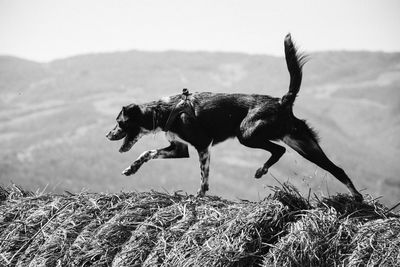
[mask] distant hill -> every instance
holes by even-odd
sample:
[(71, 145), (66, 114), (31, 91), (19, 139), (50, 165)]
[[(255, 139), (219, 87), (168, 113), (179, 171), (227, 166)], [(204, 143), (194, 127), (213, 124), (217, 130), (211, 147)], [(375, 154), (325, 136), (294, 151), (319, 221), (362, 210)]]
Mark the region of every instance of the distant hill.
[[(114, 124), (114, 120), (122, 105), (134, 102), (142, 102), (181, 92), (184, 87), (192, 91), (235, 92), (267, 94), (281, 96), (287, 91), (289, 79), (284, 59), (280, 57), (231, 53), (185, 52), (174, 51), (161, 52), (130, 51), (126, 52), (82, 55), (42, 64), (12, 57), (0, 57), (0, 182), (6, 184), (11, 181), (32, 189), (45, 188), (50, 191), (77, 190), (88, 188), (95, 191), (107, 191), (114, 192), (124, 189), (147, 190), (151, 188), (195, 192), (199, 185), (199, 171), (197, 153), (192, 149), (190, 160), (160, 160), (150, 162), (135, 175), (128, 178), (121, 176), (120, 172), (126, 167), (144, 150), (164, 146), (166, 142), (161, 134), (144, 138), (127, 154), (118, 154), (119, 143), (108, 142), (104, 136)], [(343, 52), (324, 52), (311, 54), (305, 67), (303, 84), (294, 109), (297, 116), (308, 120), (317, 130), (322, 138), (322, 146), (331, 159), (345, 169), (358, 188), (377, 197), (382, 195), (385, 203), (399, 202), (400, 188), (398, 157), (400, 159), (400, 53)], [(255, 200), (266, 193), (265, 185), (275, 185), (276, 181), (269, 175), (257, 181), (253, 177), (255, 170), (265, 162), (269, 154), (260, 150), (251, 150), (242, 146), (234, 139), (212, 148), (210, 185), (211, 193), (230, 198), (246, 198)], [(317, 193), (328, 194), (345, 191), (344, 186), (322, 170), (303, 159), (292, 150), (288, 149), (288, 153), (271, 169), (271, 175), (282, 181), (289, 180), (306, 193), (310, 187)]]

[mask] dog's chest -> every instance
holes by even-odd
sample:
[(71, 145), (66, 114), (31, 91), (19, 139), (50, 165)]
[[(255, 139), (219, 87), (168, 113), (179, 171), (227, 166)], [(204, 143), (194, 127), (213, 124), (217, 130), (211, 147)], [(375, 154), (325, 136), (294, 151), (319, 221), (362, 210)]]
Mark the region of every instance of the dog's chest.
[(176, 141), (178, 141), (182, 143), (189, 144), (188, 142), (184, 140), (176, 133), (171, 131), (167, 131), (166, 133), (166, 137), (169, 142)]

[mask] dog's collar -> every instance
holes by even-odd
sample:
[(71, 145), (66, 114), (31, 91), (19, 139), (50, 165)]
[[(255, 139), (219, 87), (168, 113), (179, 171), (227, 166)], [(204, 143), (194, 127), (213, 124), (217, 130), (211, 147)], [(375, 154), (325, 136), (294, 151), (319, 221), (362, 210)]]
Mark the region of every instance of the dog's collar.
[(152, 115), (152, 120), (153, 124), (152, 131), (155, 132), (157, 123), (157, 114), (155, 110), (153, 108)]

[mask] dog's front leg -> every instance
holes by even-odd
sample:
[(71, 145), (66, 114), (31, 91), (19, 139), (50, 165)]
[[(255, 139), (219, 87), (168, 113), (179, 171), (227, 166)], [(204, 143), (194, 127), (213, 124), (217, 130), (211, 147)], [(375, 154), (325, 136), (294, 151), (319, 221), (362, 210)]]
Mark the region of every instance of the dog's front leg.
[(142, 153), (129, 167), (125, 169), (122, 173), (127, 176), (131, 175), (137, 172), (142, 165), (146, 162), (152, 159), (173, 158), (185, 158), (189, 157), (188, 147), (187, 145), (177, 141), (172, 141), (168, 147), (161, 149), (153, 150), (149, 150)]
[(206, 191), (210, 190), (209, 189), (209, 185), (208, 181), (209, 175), (210, 155), (209, 149), (207, 148), (203, 150), (198, 150), (200, 164), (201, 174), (201, 184), (200, 188), (197, 193), (197, 196), (201, 197), (205, 195)]
[(149, 150), (144, 152), (128, 167), (121, 173), (127, 176), (131, 175), (137, 172), (142, 165), (146, 162), (153, 158), (157, 157), (158, 151), (159, 150)]

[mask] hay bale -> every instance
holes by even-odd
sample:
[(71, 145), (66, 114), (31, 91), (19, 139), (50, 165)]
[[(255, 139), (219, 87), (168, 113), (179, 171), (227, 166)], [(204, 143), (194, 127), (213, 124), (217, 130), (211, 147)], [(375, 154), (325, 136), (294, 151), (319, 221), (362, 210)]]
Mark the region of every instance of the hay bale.
[(343, 218), (349, 217), (350, 218), (357, 218), (357, 219), (365, 222), (374, 219), (378, 219), (387, 218), (389, 209), (370, 196), (366, 195), (363, 202), (354, 201), (354, 197), (347, 194), (338, 194), (327, 198), (323, 198), (322, 201), (317, 200), (317, 208), (327, 208), (329, 209), (334, 208), (340, 217)]
[(271, 198), (279, 201), (280, 202), (290, 210), (288, 211), (295, 212), (302, 212), (303, 210), (307, 210), (311, 208), (311, 203), (310, 205), (309, 199), (305, 199), (300, 193), (296, 187), (287, 182), (284, 182), (279, 188), (278, 186), (274, 187), (270, 186), (270, 188), (274, 193)]
[(115, 257), (112, 263), (113, 266), (141, 266), (151, 252), (153, 247), (156, 243), (157, 235), (162, 232), (172, 224), (181, 219), (183, 216), (181, 204), (177, 199), (173, 200), (172, 197), (166, 198), (169, 195), (159, 195), (163, 196), (156, 201), (144, 203), (148, 206), (148, 210), (152, 211), (152, 214), (149, 214), (148, 218), (137, 223), (135, 223), (135, 228), (131, 234), (129, 239), (123, 245), (121, 250)]
[[(273, 242), (279, 235), (286, 224), (292, 217), (292, 210), (280, 202), (271, 198), (268, 198), (263, 201), (257, 202), (251, 202), (227, 203), (217, 209), (209, 206), (210, 202), (206, 203), (196, 208), (197, 220), (175, 243), (164, 258), (162, 266), (250, 266), (260, 262), (260, 256), (267, 251), (269, 247), (268, 243)], [(282, 192), (281, 196), (286, 195)], [(288, 190), (286, 193), (291, 194)]]
[[(4, 238), (9, 235), (10, 231), (15, 230), (15, 228), (28, 218), (29, 216), (48, 202), (52, 200), (52, 197), (46, 196), (42, 196), (40, 197), (20, 199), (11, 199), (6, 202), (1, 206), (0, 211), (0, 243), (5, 240)], [(1, 244), (0, 247), (4, 247)]]
[(99, 233), (104, 226), (108, 226), (108, 222), (131, 203), (135, 202), (139, 197), (135, 194), (129, 194), (131, 195), (124, 194), (118, 195), (114, 194), (108, 195), (92, 194), (94, 195), (88, 195), (88, 202), (91, 203), (90, 209), (87, 209), (86, 215), (92, 214), (88, 219), (84, 227), (80, 229), (79, 235), (75, 235), (75, 239), (68, 249), (65, 253), (59, 265), (60, 266), (89, 266), (94, 261), (99, 260), (98, 254), (94, 252), (93, 247), (101, 246), (94, 241), (98, 239)]
[(95, 219), (97, 210), (93, 206), (93, 205), (85, 195), (81, 194), (73, 198), (70, 198), (72, 202), (65, 208), (63, 214), (60, 214), (58, 221), (59, 221), (58, 227), (52, 231), (48, 231), (48, 235), (45, 241), (37, 250), (34, 257), (31, 262), (31, 266), (62, 266), (67, 263), (62, 264), (62, 259), (73, 242), (85, 226)]
[(390, 219), (380, 219), (368, 222), (362, 226), (354, 237), (352, 243), (354, 250), (349, 257), (347, 266), (400, 266), (400, 218), (392, 218)]
[(41, 226), (32, 238), (30, 238), (29, 244), (22, 255), (20, 257), (16, 265), (17, 266), (25, 266), (29, 265), (34, 266), (38, 266), (39, 262), (35, 261), (35, 256), (37, 256), (40, 251), (41, 247), (45, 242), (56, 230), (61, 224), (65, 220), (72, 215), (79, 204), (71, 199), (66, 198), (62, 198), (58, 200), (60, 201), (59, 208), (57, 207), (58, 203), (54, 201), (49, 205), (54, 205), (54, 208), (57, 209), (54, 214), (50, 214), (46, 216), (48, 219), (46, 223)]
[[(29, 261), (30, 257), (24, 253), (26, 249), (28, 249), (34, 239), (41, 234), (43, 227), (50, 223), (50, 219), (63, 207), (66, 205), (62, 198), (56, 196), (52, 197), (46, 197), (22, 199), (21, 204), (16, 206), (27, 212), (23, 213), (16, 213), (12, 221), (0, 221), (0, 228), (4, 229), (1, 237), (0, 252), (1, 257), (0, 259), (1, 263), (7, 265), (11, 264), (13, 265), (17, 263), (17, 261), (22, 264)], [(42, 200), (32, 205), (32, 201), (34, 202), (39, 199)], [(11, 217), (6, 215), (7, 219)]]
[(165, 230), (159, 233), (156, 239), (156, 243), (153, 248), (151, 253), (147, 257), (142, 266), (153, 266), (160, 265), (164, 262), (166, 257), (169, 253), (172, 248), (172, 245), (179, 241), (181, 237), (196, 221), (196, 206), (195, 201), (190, 200), (178, 206), (181, 210), (182, 218)]
[(176, 193), (170, 194), (155, 192), (107, 194), (89, 193), (55, 195), (51, 194), (36, 196), (16, 186), (0, 189), (0, 266), (188, 266), (256, 266), (260, 264), (267, 266), (320, 266), (343, 265), (355, 266), (362, 265), (399, 265), (399, 235), (400, 229), (399, 214), (395, 214), (375, 200), (367, 197), (364, 203), (353, 202), (351, 196), (340, 194), (323, 199), (304, 197), (291, 184), (284, 184), (273, 189), (274, 193), (260, 202), (230, 201), (211, 196), (200, 198)]
[(197, 218), (194, 218), (194, 222), (180, 238), (177, 238), (175, 243), (171, 244), (171, 248), (166, 256), (162, 266), (195, 266), (198, 261), (196, 257), (202, 249), (202, 245), (212, 236), (216, 233), (216, 229), (222, 225), (226, 221), (234, 216), (233, 211), (237, 212), (238, 210), (233, 208), (229, 209), (230, 205), (225, 206), (221, 205), (217, 207), (204, 203), (196, 207), (195, 212)]
[[(164, 261), (169, 254), (172, 248), (178, 240), (195, 221), (202, 217), (204, 213), (202, 207), (206, 202), (211, 209), (218, 209), (227, 205), (231, 202), (215, 197), (196, 198), (192, 196), (184, 196), (175, 194), (174, 197), (160, 194), (160, 201), (158, 211), (156, 212), (141, 224), (137, 229), (133, 231), (130, 239), (124, 245), (119, 253), (115, 256), (112, 266), (147, 266)], [(164, 244), (164, 240), (168, 240), (168, 244)]]
[(226, 217), (222, 224), (218, 227), (207, 230), (212, 233), (199, 248), (197, 253), (187, 258), (198, 266), (251, 266), (260, 263), (260, 256), (269, 248), (268, 244), (273, 242), (286, 223), (286, 216), (287, 208), (277, 201), (266, 201), (264, 202), (237, 204), (229, 207), (227, 214), (232, 215)]
[(343, 264), (351, 248), (351, 241), (357, 230), (358, 225), (348, 220), (339, 220), (337, 213), (333, 208), (328, 212), (325, 210), (317, 209), (315, 210), (310, 210), (300, 215), (297, 221), (290, 224), (288, 228), (288, 233), (281, 238), (273, 246), (267, 255), (264, 260), (264, 266), (288, 266), (292, 267), (297, 266), (337, 266)]
[(28, 197), (35, 196), (35, 194), (30, 191), (25, 190), (21, 187), (17, 185), (13, 184), (9, 185), (11, 186), (6, 187), (0, 186), (0, 205), (4, 203), (2, 201), (19, 199), (23, 197)]
[(4, 200), (5, 201), (8, 197), (9, 194), (8, 189), (7, 191), (4, 187), (0, 186), (0, 206)]

